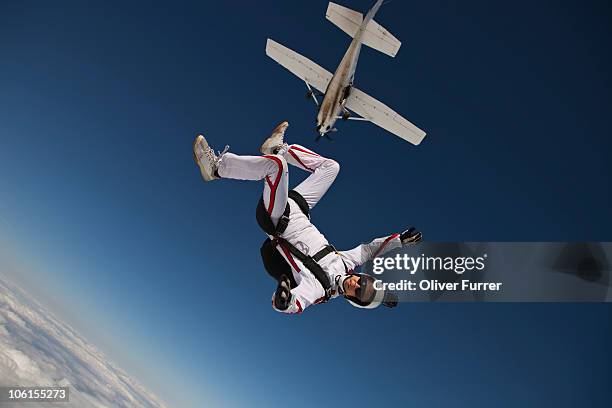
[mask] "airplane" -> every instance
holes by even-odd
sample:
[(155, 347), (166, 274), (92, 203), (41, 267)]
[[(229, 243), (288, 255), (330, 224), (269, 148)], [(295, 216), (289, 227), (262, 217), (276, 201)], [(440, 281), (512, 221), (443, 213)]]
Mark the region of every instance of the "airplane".
[[(327, 132), (337, 131), (334, 125), (338, 119), (369, 121), (417, 146), (427, 134), (387, 106), (352, 85), (362, 43), (392, 57), (396, 55), (402, 43), (372, 19), (384, 1), (378, 0), (364, 18), (362, 14), (340, 5), (330, 2), (325, 17), (353, 38), (338, 67), (333, 75), (326, 70), (307, 58), (271, 39), (267, 39), (266, 54), (305, 82), (308, 89), (306, 97), (312, 99), (319, 108), (316, 121), (317, 141), (323, 136), (331, 140)], [(324, 95), (320, 105), (315, 93), (315, 89)], [(358, 117), (352, 116), (350, 111), (357, 113)]]

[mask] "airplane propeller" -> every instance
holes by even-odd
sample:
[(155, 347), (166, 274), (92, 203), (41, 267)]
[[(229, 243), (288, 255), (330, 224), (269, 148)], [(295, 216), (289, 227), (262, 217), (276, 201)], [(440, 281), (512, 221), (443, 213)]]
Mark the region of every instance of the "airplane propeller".
[(324, 137), (327, 139), (331, 142), (334, 142), (334, 139), (330, 137), (329, 133), (333, 132), (337, 132), (338, 130), (337, 128), (333, 128), (328, 131), (324, 133), (318, 132), (320, 131), (316, 128), (315, 130), (317, 131), (318, 135), (315, 140), (317, 142), (322, 138), (320, 137)]
[(322, 138), (320, 137), (324, 137), (331, 142), (335, 142), (336, 141), (332, 138), (326, 133), (325, 134), (317, 136), (315, 140), (317, 142)]

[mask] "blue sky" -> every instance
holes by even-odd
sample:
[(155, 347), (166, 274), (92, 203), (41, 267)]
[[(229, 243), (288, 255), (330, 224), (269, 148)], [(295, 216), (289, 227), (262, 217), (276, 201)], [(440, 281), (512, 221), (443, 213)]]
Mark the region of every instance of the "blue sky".
[[(114, 359), (173, 405), (269, 406), (295, 400), (294, 406), (310, 406), (319, 401), (426, 406), (550, 405), (574, 406), (588, 394), (597, 402), (605, 396), (604, 378), (609, 377), (610, 306), (606, 305), (426, 304), (363, 313), (339, 301), (314, 308), (298, 318), (276, 315), (268, 303), (274, 284), (261, 267), (258, 248), (263, 238), (253, 217), (261, 185), (234, 181), (203, 184), (190, 153), (195, 132), (204, 132), (218, 149), (229, 143), (235, 153), (254, 154), (275, 123), (289, 119), (288, 141), (304, 144), (341, 162), (341, 174), (312, 217), (336, 247), (345, 248), (414, 224), (432, 241), (610, 241), (612, 207), (609, 118), (611, 113), (610, 5), (603, 1), (521, 1), (513, 2), (393, 2), (382, 7), (376, 19), (404, 43), (395, 60), (368, 48), (362, 51), (355, 85), (391, 106), (429, 133), (417, 148), (367, 123), (340, 123), (335, 143), (314, 142), (315, 108), (304, 98), (305, 86), (264, 55), (265, 41), (269, 36), (333, 71), (350, 39), (325, 19), (326, 1), (203, 2), (1, 2), (0, 11), (0, 238), (19, 267), (13, 272)], [(336, 390), (357, 380), (366, 380), (366, 391), (344, 393)], [(355, 0), (341, 4), (365, 12), (371, 1)], [(304, 176), (293, 170), (291, 180), (296, 183)]]

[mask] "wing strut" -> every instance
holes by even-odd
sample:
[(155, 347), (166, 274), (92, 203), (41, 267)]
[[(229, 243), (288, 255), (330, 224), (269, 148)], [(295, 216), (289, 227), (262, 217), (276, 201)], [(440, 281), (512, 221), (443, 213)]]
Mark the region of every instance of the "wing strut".
[(308, 90), (308, 95), (311, 96), (315, 103), (318, 108), (319, 105), (318, 101), (314, 93), (314, 91), (311, 87), (309, 83), (306, 81), (304, 81), (309, 91)]

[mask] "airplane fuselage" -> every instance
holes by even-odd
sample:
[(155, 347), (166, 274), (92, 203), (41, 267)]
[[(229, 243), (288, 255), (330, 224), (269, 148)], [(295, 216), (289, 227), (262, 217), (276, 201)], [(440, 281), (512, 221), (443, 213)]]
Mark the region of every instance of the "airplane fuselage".
[(321, 103), (317, 117), (317, 129), (320, 134), (324, 134), (332, 129), (338, 117), (344, 111), (344, 104), (350, 92), (350, 88), (352, 84), (359, 54), (361, 46), (361, 41), (355, 38), (350, 45), (327, 87), (324, 98)]
[(330, 131), (333, 127), (339, 116), (345, 112), (344, 106), (350, 93), (362, 44), (362, 38), (368, 24), (375, 15), (383, 0), (378, 0), (369, 12), (368, 12), (343, 57), (326, 89), (325, 95), (321, 103), (317, 117), (317, 130), (321, 136)]

